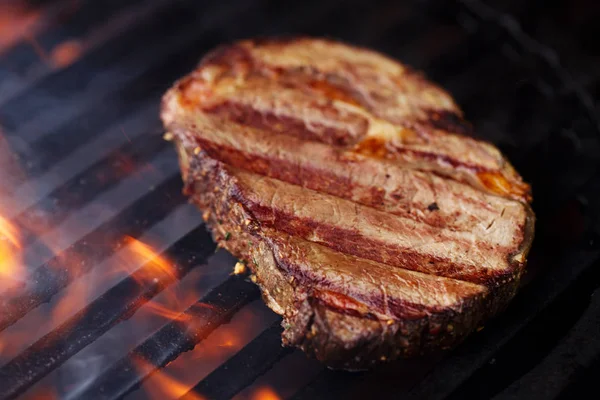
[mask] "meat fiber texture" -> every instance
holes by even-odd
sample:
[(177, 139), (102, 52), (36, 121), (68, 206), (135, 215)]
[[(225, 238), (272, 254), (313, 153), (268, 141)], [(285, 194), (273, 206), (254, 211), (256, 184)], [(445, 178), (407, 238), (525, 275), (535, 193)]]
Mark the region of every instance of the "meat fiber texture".
[(247, 265), (268, 306), (283, 317), (283, 344), (299, 347), (333, 368), (362, 369), (381, 362), (452, 348), (507, 305), (516, 292), (533, 236), (534, 215), (530, 207), (530, 188), (495, 147), (473, 137), (473, 130), (450, 95), (414, 70), (379, 53), (329, 40), (309, 38), (247, 40), (223, 46), (207, 55), (192, 73), (178, 81), (164, 96), (161, 115), (168, 137), (176, 142), (186, 192), (201, 209), (215, 240)]

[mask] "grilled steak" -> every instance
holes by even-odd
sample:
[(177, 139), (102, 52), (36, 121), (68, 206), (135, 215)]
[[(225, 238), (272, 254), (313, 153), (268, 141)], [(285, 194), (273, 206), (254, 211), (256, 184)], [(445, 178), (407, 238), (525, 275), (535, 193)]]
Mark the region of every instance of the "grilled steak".
[(174, 85), (163, 98), (162, 117), (169, 136), (175, 139), (187, 192), (202, 211), (216, 241), (248, 265), (269, 307), (283, 316), (283, 344), (298, 346), (334, 368), (357, 369), (383, 361), (453, 347), (506, 305), (516, 292), (533, 234), (530, 188), (494, 146), (473, 138), (472, 129), (450, 96), (417, 72), (378, 53), (327, 40), (298, 38), (249, 40), (219, 48), (204, 58), (197, 69)]

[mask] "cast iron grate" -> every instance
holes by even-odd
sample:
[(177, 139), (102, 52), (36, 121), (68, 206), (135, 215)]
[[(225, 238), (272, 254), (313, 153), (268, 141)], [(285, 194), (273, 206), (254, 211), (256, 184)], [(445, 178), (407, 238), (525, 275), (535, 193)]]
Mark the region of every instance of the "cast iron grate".
[[(600, 153), (599, 116), (593, 100), (600, 89), (595, 60), (581, 51), (577, 34), (588, 35), (595, 18), (558, 1), (548, 8), (539, 3), (392, 1), (310, 1), (283, 4), (274, 0), (178, 1), (77, 1), (30, 2), (28, 7), (41, 17), (34, 31), (0, 54), (0, 171), (4, 184), (0, 191), (0, 215), (19, 229), (27, 279), (21, 284), (0, 291), (0, 398), (33, 397), (50, 392), (58, 398), (82, 399), (144, 398), (139, 388), (157, 369), (167, 370), (232, 321), (245, 313), (254, 317), (254, 330), (244, 343), (202, 372), (172, 398), (249, 398), (268, 385), (282, 397), (311, 398), (407, 397), (412, 398), (558, 397), (584, 392), (598, 366), (600, 343), (598, 328), (599, 255)], [(452, 92), (482, 136), (497, 143), (533, 186), (538, 226), (528, 274), (522, 290), (508, 310), (458, 348), (445, 356), (400, 362), (368, 372), (351, 373), (328, 370), (296, 351), (279, 347), (280, 321), (258, 302), (259, 290), (242, 276), (229, 276), (232, 260), (213, 253), (214, 246), (197, 213), (183, 198), (174, 151), (160, 139), (161, 127), (157, 119), (159, 98), (170, 83), (193, 67), (202, 54), (222, 42), (244, 37), (282, 33), (326, 35), (377, 48), (421, 69)], [(157, 253), (173, 262), (174, 271), (149, 274), (156, 262), (142, 263), (136, 271), (96, 287), (96, 294), (63, 319), (4, 358), (2, 344), (38, 313), (84, 279), (98, 275), (137, 239), (153, 238)], [(156, 322), (149, 331), (133, 332), (131, 340), (102, 355), (103, 344), (131, 329), (135, 316), (163, 292), (185, 290), (185, 285), (202, 286), (196, 298), (172, 318)], [(101, 357), (91, 374), (73, 375), (74, 369)], [(67, 42), (71, 58), (59, 58), (55, 51)], [(570, 19), (561, 27), (560, 7), (570, 9)], [(567, 23), (584, 24), (575, 34)], [(141, 358), (146, 368), (135, 366)]]

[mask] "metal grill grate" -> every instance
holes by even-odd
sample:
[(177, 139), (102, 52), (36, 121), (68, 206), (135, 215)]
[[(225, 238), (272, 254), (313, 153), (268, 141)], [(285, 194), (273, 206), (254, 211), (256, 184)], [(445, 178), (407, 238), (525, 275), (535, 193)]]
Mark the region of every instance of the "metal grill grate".
[[(74, 399), (152, 398), (152, 391), (136, 390), (152, 384), (156, 370), (182, 375), (175, 391), (158, 395), (173, 398), (256, 398), (265, 387), (288, 399), (395, 397), (423, 398), (552, 397), (583, 393), (582, 385), (591, 386), (600, 355), (598, 292), (600, 285), (600, 221), (597, 206), (600, 202), (600, 120), (593, 99), (600, 92), (596, 61), (581, 48), (586, 42), (571, 29), (569, 18), (549, 28), (560, 16), (551, 8), (537, 7), (537, 3), (396, 1), (308, 1), (283, 4), (274, 0), (178, 1), (72, 1), (13, 2), (14, 6), (40, 20), (10, 48), (0, 50), (0, 196), (0, 216), (19, 232), (24, 278), (13, 285), (0, 285), (0, 399), (50, 397)], [(325, 35), (376, 48), (423, 70), (455, 95), (481, 136), (496, 143), (533, 185), (538, 232), (522, 289), (508, 310), (454, 351), (446, 355), (399, 362), (369, 372), (351, 373), (328, 370), (296, 350), (281, 348), (279, 320), (258, 300), (258, 289), (243, 277), (230, 275), (233, 260), (218, 251), (201, 224), (200, 214), (184, 201), (175, 154), (162, 139), (157, 107), (162, 93), (177, 78), (191, 69), (202, 55), (220, 43), (243, 37), (283, 33)], [(157, 270), (155, 261), (140, 261), (127, 273), (108, 276), (137, 241), (153, 244), (153, 252), (174, 265), (173, 271)], [(164, 318), (142, 318), (145, 310), (172, 293), (194, 294)], [(594, 18), (558, 2), (579, 25), (581, 35), (589, 35)], [(211, 353), (220, 332), (235, 332), (237, 342)], [(92, 291), (57, 317), (66, 300), (82, 286)]]

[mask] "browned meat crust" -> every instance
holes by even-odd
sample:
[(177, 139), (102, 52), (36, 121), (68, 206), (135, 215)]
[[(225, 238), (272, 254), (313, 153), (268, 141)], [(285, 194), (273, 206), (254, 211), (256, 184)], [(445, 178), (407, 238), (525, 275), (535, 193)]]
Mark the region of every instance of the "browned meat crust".
[(529, 206), (530, 189), (495, 147), (467, 136), (472, 129), (448, 94), (402, 64), (374, 52), (316, 38), (284, 41), (270, 40), (243, 41), (217, 50), (205, 58), (197, 69), (177, 83), (164, 97), (162, 117), (168, 131), (175, 136), (187, 191), (202, 210), (217, 242), (247, 263), (253, 272), (268, 305), (284, 317), (284, 343), (298, 346), (331, 366), (348, 369), (363, 368), (378, 362), (454, 346), (487, 319), (505, 306), (516, 291), (533, 235), (533, 214)]

